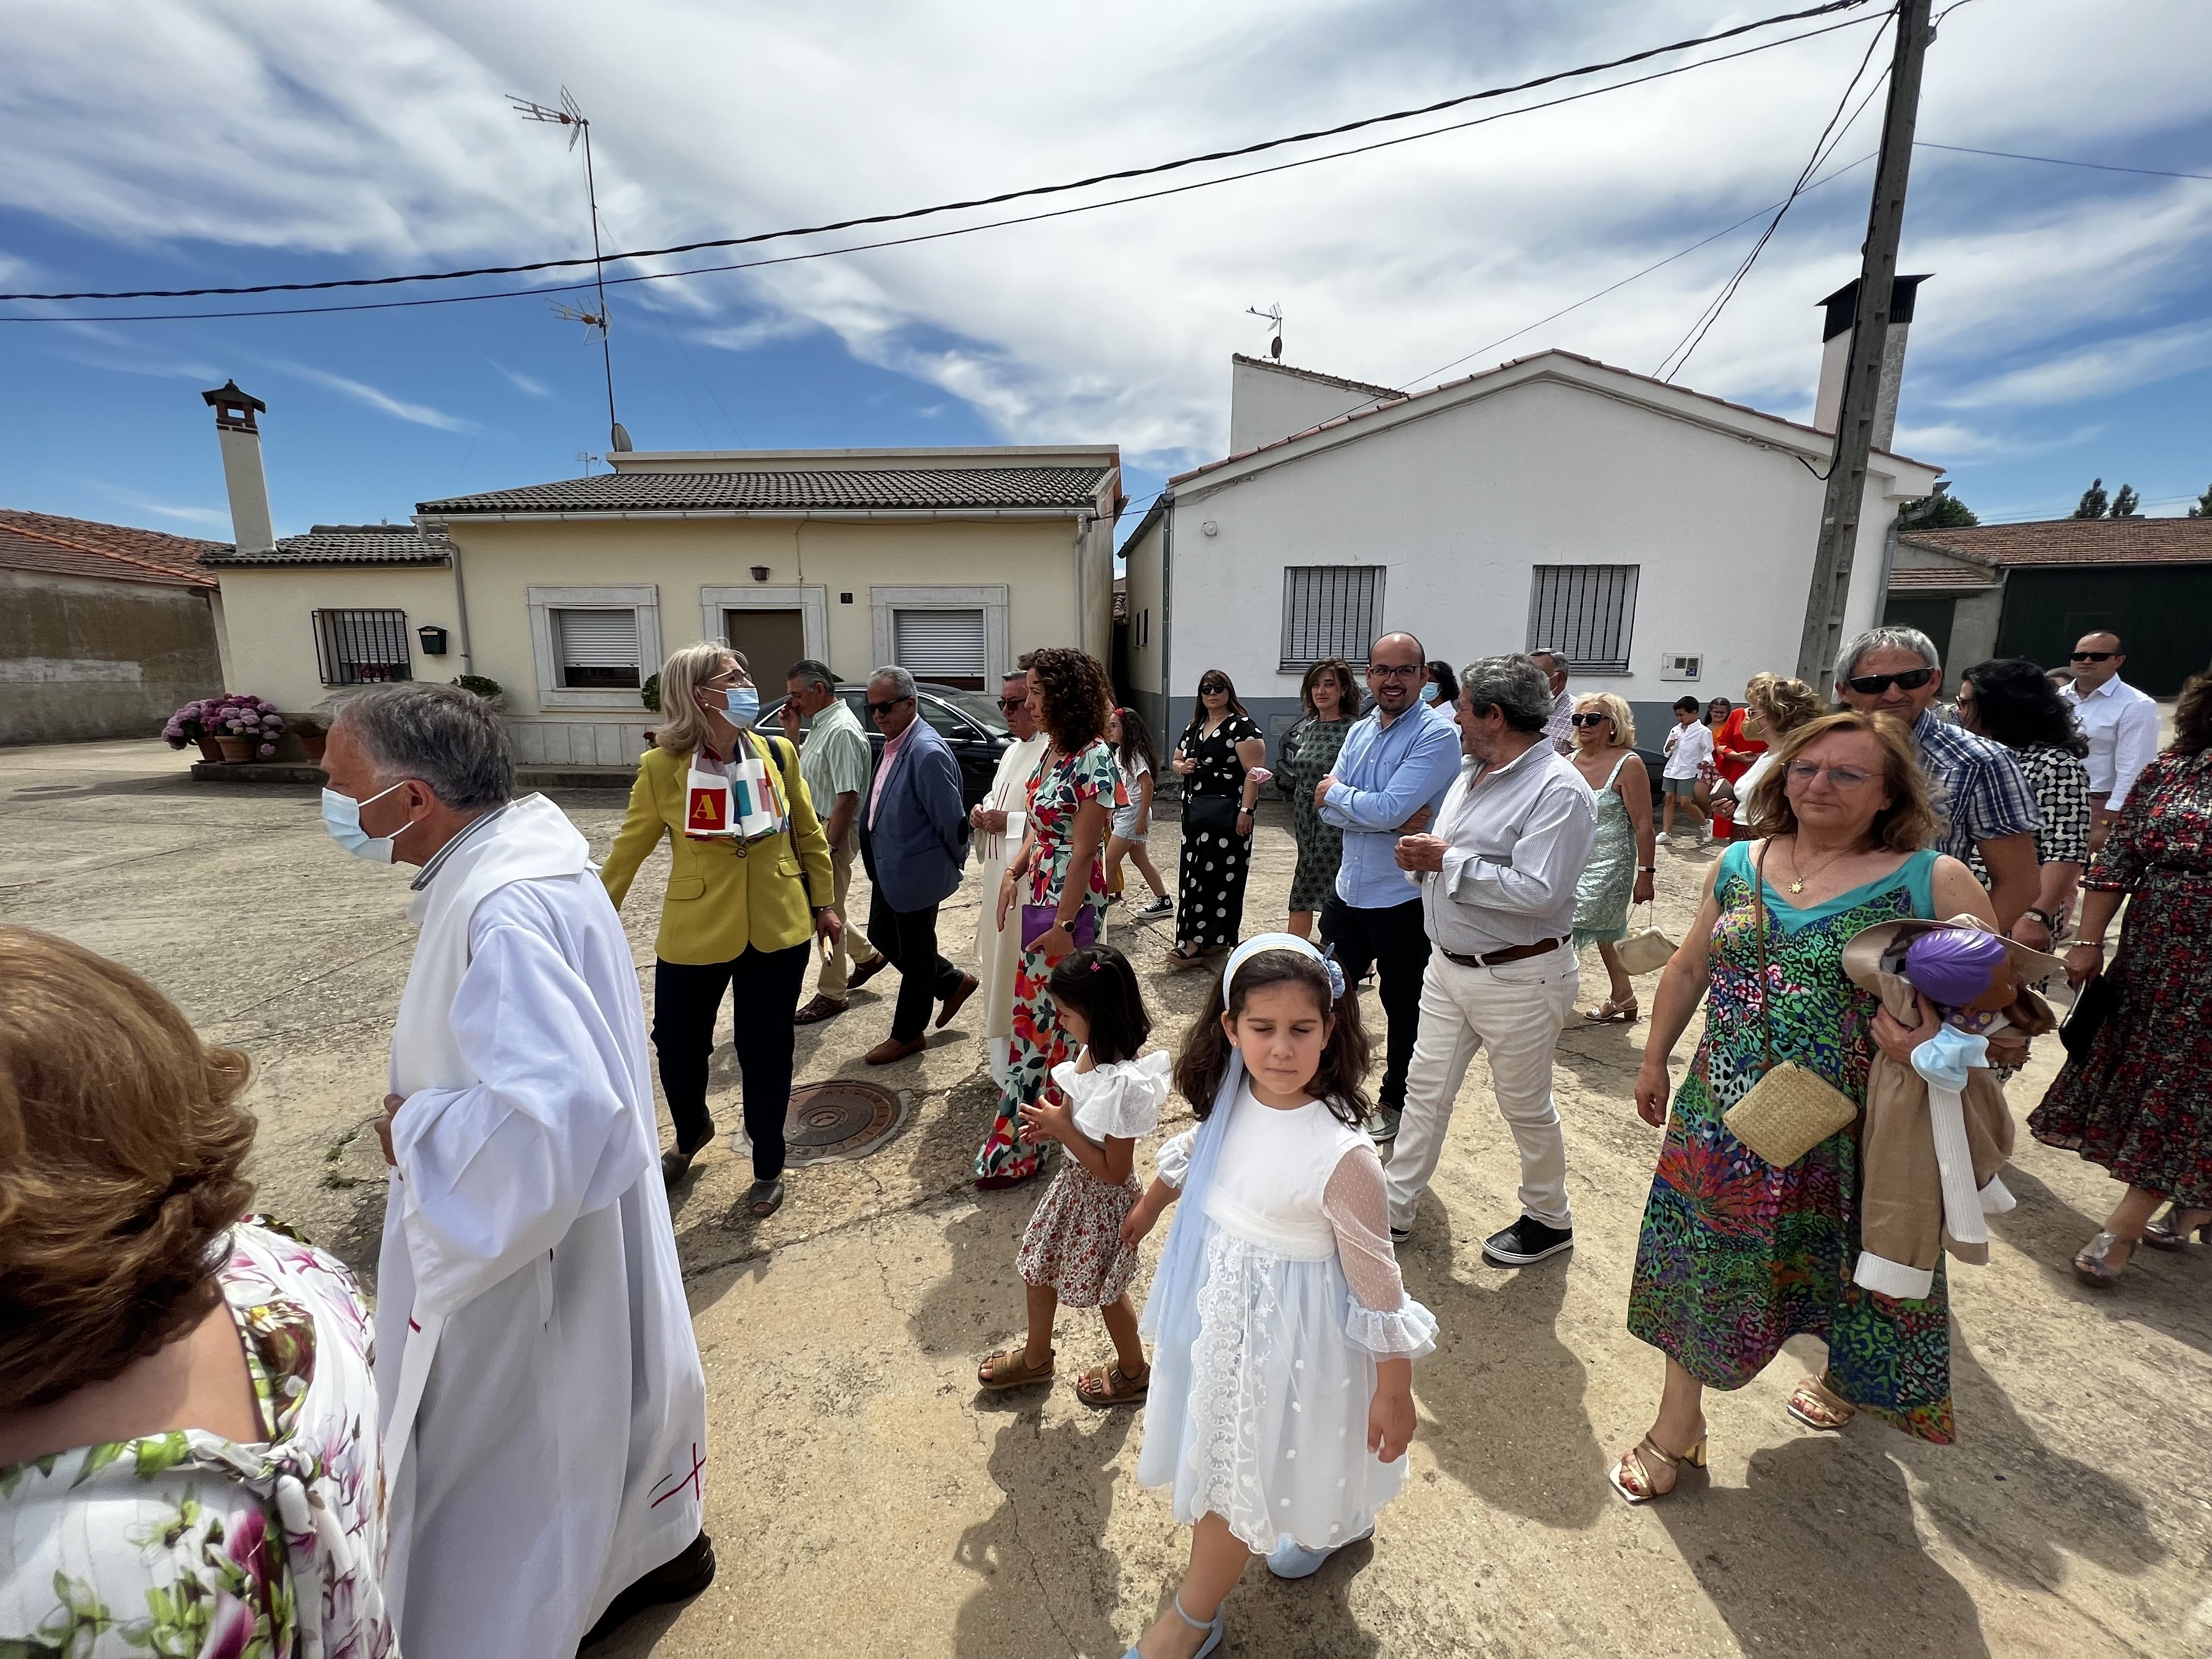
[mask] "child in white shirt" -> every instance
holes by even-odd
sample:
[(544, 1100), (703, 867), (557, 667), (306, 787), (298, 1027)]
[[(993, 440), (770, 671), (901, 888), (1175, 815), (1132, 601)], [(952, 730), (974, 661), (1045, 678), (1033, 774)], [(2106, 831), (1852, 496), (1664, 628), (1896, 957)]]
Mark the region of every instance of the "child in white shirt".
[(1698, 699), (1686, 696), (1673, 705), (1678, 726), (1668, 733), (1664, 744), (1665, 763), (1662, 772), (1662, 824), (1655, 843), (1669, 845), (1677, 800), (1682, 801), (1700, 822), (1697, 845), (1705, 846), (1711, 841), (1711, 830), (1700, 771), (1714, 758), (1711, 730), (1702, 723)]

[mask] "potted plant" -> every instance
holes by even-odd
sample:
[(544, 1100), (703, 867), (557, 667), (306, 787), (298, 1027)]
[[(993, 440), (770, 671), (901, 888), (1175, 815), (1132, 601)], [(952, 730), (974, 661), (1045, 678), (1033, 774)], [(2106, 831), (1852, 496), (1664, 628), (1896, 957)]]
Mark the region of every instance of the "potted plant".
[(214, 732), (224, 762), (234, 763), (274, 757), (276, 742), (285, 729), (284, 717), (272, 705), (251, 694), (234, 694), (219, 700), (211, 711)]
[(469, 692), (489, 703), (497, 704), (503, 697), (503, 689), (497, 681), (488, 677), (465, 672), (453, 678), (451, 684)]
[(328, 738), (328, 727), (322, 717), (312, 714), (286, 716), (287, 727), (298, 742), (302, 757), (307, 763), (319, 766), (323, 759)]
[(212, 726), (213, 718), (210, 710), (220, 699), (197, 699), (185, 704), (173, 714), (162, 730), (161, 738), (173, 750), (181, 750), (189, 744), (197, 744), (203, 759), (213, 763), (223, 759)]

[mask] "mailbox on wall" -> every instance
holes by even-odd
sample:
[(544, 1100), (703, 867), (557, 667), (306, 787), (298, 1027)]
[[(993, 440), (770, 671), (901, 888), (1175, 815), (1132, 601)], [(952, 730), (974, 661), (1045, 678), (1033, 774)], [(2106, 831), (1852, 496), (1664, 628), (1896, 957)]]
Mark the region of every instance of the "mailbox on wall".
[(441, 626), (425, 624), (417, 629), (424, 655), (434, 657), (446, 655), (447, 649), (448, 629)]

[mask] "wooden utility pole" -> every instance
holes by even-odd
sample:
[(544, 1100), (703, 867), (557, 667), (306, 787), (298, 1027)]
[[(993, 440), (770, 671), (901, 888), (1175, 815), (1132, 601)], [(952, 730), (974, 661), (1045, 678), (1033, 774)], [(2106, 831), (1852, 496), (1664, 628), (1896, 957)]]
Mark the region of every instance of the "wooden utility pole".
[(1885, 118), (1863, 252), (1849, 367), (1843, 392), (1797, 663), (1797, 677), (1828, 693), (1841, 635), (1863, 511), (1865, 482), (1886, 350), (1925, 51), (1931, 38), (1930, 0), (1899, 0)]

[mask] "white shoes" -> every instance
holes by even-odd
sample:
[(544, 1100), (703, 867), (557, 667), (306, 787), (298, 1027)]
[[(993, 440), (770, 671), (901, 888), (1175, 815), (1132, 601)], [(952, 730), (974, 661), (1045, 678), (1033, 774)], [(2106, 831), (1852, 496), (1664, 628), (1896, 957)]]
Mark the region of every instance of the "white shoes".
[(1655, 836), (1655, 845), (1666, 846), (1672, 844), (1673, 838), (1669, 833), (1662, 831)]
[(1712, 834), (1710, 823), (1701, 825), (1697, 840), (1697, 845), (1701, 848), (1711, 844)]

